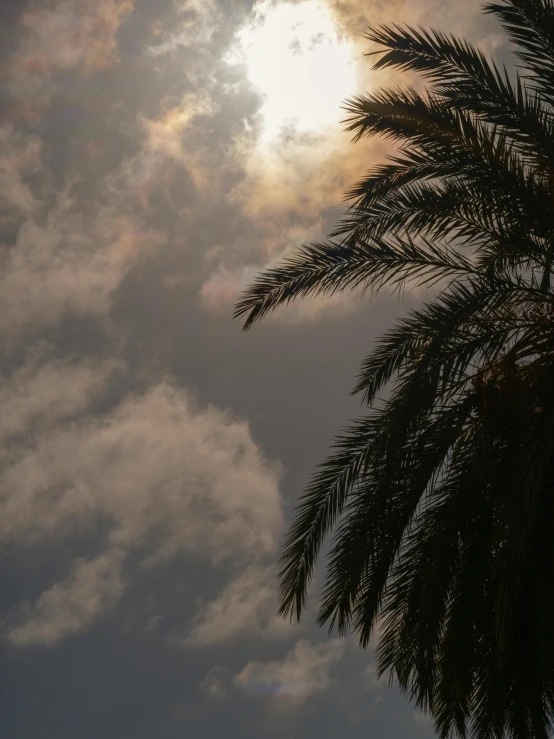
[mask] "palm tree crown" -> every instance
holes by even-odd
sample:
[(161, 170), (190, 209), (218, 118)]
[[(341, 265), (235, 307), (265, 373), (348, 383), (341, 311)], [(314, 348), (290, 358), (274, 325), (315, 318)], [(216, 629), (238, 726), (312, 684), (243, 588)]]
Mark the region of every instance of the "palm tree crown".
[[(373, 169), (349, 192), (351, 208), (327, 242), (305, 246), (280, 266), (263, 272), (235, 308), (246, 329), (280, 305), (302, 296), (435, 283), (439, 295), (408, 315), (382, 337), (365, 360), (355, 388), (371, 411), (337, 439), (335, 453), (321, 465), (301, 500), (283, 551), (280, 579), (281, 614), (301, 618), (321, 545), (333, 529), (318, 621), (343, 633), (354, 630), (365, 647), (379, 619), (378, 669), (392, 676), (417, 704), (433, 714), (438, 735), (547, 739), (554, 713), (554, 293), (551, 283), (554, 249), (554, 0), (508, 0), (484, 7), (500, 19), (522, 64), (514, 79), (466, 41), (439, 32), (384, 25), (366, 34), (381, 50), (375, 68), (418, 71), (430, 82), (425, 95), (413, 89), (389, 89), (354, 98), (347, 105), (347, 127), (356, 137), (381, 135), (397, 143), (395, 156)], [(385, 388), (388, 400), (376, 401)]]

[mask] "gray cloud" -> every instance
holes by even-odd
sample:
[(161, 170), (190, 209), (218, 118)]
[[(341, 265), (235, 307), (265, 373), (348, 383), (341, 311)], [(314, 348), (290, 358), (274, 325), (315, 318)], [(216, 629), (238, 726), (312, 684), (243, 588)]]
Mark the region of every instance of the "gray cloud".
[(5, 254), (3, 268), (0, 278), (0, 332), (21, 341), (23, 331), (55, 324), (67, 313), (79, 315), (108, 313), (111, 297), (125, 276), (131, 261), (142, 255), (149, 246), (158, 245), (164, 238), (159, 233), (141, 229), (139, 224), (123, 212), (114, 210), (109, 206), (99, 206), (90, 214), (83, 213), (82, 206), (73, 195), (70, 186), (59, 194), (45, 222), (40, 224), (29, 220), (20, 227), (14, 248)]
[(41, 429), (47, 431), (55, 426), (57, 422), (70, 418), (87, 409), (96, 399), (104, 394), (109, 380), (117, 370), (123, 369), (121, 363), (113, 358), (102, 361), (91, 359), (78, 360), (71, 362), (67, 360), (48, 360), (49, 346), (36, 348), (24, 365), (20, 367), (0, 384), (0, 442), (4, 442), (14, 436), (40, 433)]
[(344, 640), (336, 639), (315, 646), (304, 640), (298, 641), (293, 649), (287, 653), (283, 660), (274, 660), (267, 662), (249, 662), (240, 673), (234, 676), (233, 685), (249, 696), (265, 698), (272, 708), (289, 711), (297, 709), (312, 697), (329, 689), (331, 682), (331, 671), (334, 665), (342, 659), (347, 646)]
[(173, 55), (181, 49), (194, 48), (201, 49), (211, 43), (215, 32), (222, 19), (222, 13), (215, 0), (183, 0), (176, 4), (176, 11), (179, 27), (177, 31), (173, 29), (166, 31), (155, 26), (155, 43), (148, 47), (147, 52), (154, 57), (165, 55)]
[[(44, 592), (32, 607), (26, 606), (8, 629), (8, 637), (17, 645), (51, 643), (90, 626), (94, 619), (111, 606), (123, 587), (117, 573), (130, 552), (140, 550), (142, 567), (157, 567), (180, 553), (203, 557), (214, 566), (251, 559), (260, 562), (274, 554), (282, 523), (278, 468), (268, 464), (252, 439), (247, 424), (215, 408), (198, 409), (183, 390), (163, 383), (150, 389), (144, 396), (128, 397), (105, 416), (97, 415), (51, 427), (29, 443), (12, 448), (0, 476), (2, 520), (0, 539), (31, 543), (60, 537), (78, 527), (85, 528), (98, 519), (109, 521), (110, 529), (103, 551), (89, 562), (76, 564), (68, 577)], [(209, 632), (214, 616), (208, 612), (205, 626), (196, 623), (196, 635)], [(83, 385), (83, 378), (75, 373), (72, 380)], [(72, 604), (83, 600), (83, 609), (75, 609)], [(65, 371), (66, 386), (72, 375)]]
[(0, 125), (0, 226), (17, 222), (17, 218), (31, 215), (38, 207), (37, 197), (29, 183), (29, 178), (42, 166), (42, 156), (43, 142), (38, 136), (22, 134), (16, 131), (12, 124)]
[(189, 631), (183, 639), (176, 641), (186, 647), (201, 647), (225, 644), (244, 636), (261, 640), (290, 637), (295, 631), (294, 627), (276, 616), (277, 608), (276, 588), (277, 574), (274, 566), (249, 565), (232, 579), (213, 600), (200, 604)]
[(7, 638), (16, 647), (42, 646), (52, 647), (68, 635), (77, 634), (89, 627), (101, 616), (106, 616), (117, 603), (124, 591), (124, 585), (121, 574), (121, 552), (112, 551), (91, 560), (76, 562), (67, 578), (57, 583), (41, 594), (36, 603), (23, 605), (20, 609), (18, 621), (7, 628)]
[(208, 698), (214, 700), (222, 700), (228, 697), (229, 694), (228, 687), (229, 678), (227, 669), (222, 667), (213, 667), (206, 675), (200, 684), (200, 689), (203, 695)]
[(31, 3), (20, 16), (16, 32), (18, 42), (7, 69), (6, 80), (7, 89), (18, 103), (12, 110), (12, 117), (36, 119), (50, 103), (56, 89), (53, 76), (62, 72), (73, 71), (86, 75), (113, 68), (119, 61), (117, 34), (121, 25), (133, 10), (133, 0), (55, 0), (49, 3)]

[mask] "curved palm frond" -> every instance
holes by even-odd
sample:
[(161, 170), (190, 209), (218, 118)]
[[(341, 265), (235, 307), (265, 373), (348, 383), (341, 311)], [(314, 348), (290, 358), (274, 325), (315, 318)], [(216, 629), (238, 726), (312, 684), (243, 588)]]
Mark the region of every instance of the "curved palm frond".
[(305, 245), (279, 266), (264, 271), (244, 294), (235, 311), (246, 329), (278, 307), (299, 298), (357, 289), (362, 293), (432, 285), (435, 295), (381, 337), (363, 362), (354, 391), (371, 410), (337, 439), (335, 451), (320, 467), (301, 500), (281, 554), (280, 615), (299, 619), (304, 613), (316, 563), (331, 536), (317, 622), (342, 633), (353, 630), (364, 647), (379, 622), (381, 635), (376, 654), (379, 674), (389, 674), (415, 703), (432, 714), (438, 735), (494, 739), (547, 739), (554, 726), (554, 288), (554, 5), (552, 0), (510, 0), (484, 8), (499, 18), (525, 67), (514, 78), (466, 41), (437, 31), (385, 25), (367, 32), (367, 39), (381, 47), (375, 68), (421, 73), (431, 85), (426, 96), (411, 88), (394, 88), (350, 99), (345, 124), (355, 141), (364, 136), (382, 136), (397, 147), (387, 163), (374, 166), (346, 195), (350, 207), (326, 243)]
[(393, 237), (387, 241), (377, 238), (348, 245), (331, 241), (321, 244), (313, 244), (303, 247), (280, 266), (262, 273), (236, 306), (235, 317), (247, 316), (244, 326), (248, 329), (270, 311), (295, 299), (318, 293), (330, 295), (348, 288), (375, 291), (386, 285), (398, 288), (409, 279), (419, 284), (424, 284), (460, 273), (471, 274), (475, 270), (470, 260), (455, 252), (437, 248), (431, 243), (416, 244), (409, 239), (403, 242)]
[(517, 45), (516, 54), (523, 62), (530, 78), (535, 84), (542, 97), (550, 103), (554, 102), (554, 96), (552, 92), (554, 88), (554, 4), (549, 0), (543, 0), (539, 3), (535, 0), (510, 0), (502, 4), (494, 3), (487, 3), (484, 7), (485, 13), (492, 13), (499, 18), (510, 39)]
[[(530, 291), (513, 282), (487, 279), (468, 285), (458, 284), (436, 301), (412, 312), (409, 318), (404, 319), (380, 339), (371, 353), (363, 362), (359, 378), (351, 394), (361, 394), (364, 405), (371, 405), (382, 388), (395, 377), (401, 380), (403, 369), (412, 372), (416, 363), (425, 363), (427, 368), (433, 364), (440, 367), (442, 383), (445, 388), (457, 382), (461, 376), (472, 377), (468, 372), (469, 365), (479, 366), (494, 362), (521, 332), (528, 332), (534, 326), (533, 307), (544, 299), (538, 290)], [(531, 351), (537, 351), (533, 344)]]
[(500, 126), (509, 133), (520, 150), (537, 163), (541, 161), (554, 162), (554, 123), (551, 112), (545, 108), (535, 94), (530, 93), (519, 77), (513, 85), (505, 69), (502, 74), (493, 62), (468, 42), (435, 30), (428, 31), (396, 26), (382, 26), (365, 34), (369, 40), (384, 47), (387, 51), (375, 62), (374, 69), (393, 68), (420, 72), (437, 84), (433, 91), (449, 101), (455, 100), (457, 108), (473, 112), (490, 122)]

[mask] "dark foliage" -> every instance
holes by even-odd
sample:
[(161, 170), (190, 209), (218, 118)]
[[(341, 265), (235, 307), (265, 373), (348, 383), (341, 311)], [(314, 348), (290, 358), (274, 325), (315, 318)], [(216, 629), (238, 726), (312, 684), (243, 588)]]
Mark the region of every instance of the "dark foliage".
[[(442, 33), (394, 26), (372, 29), (366, 37), (380, 48), (374, 68), (417, 71), (429, 81), (425, 96), (412, 89), (388, 89), (350, 100), (346, 125), (356, 138), (380, 135), (398, 144), (395, 156), (373, 169), (350, 191), (351, 207), (327, 243), (307, 245), (280, 267), (263, 272), (236, 307), (246, 329), (273, 309), (296, 298), (357, 288), (366, 291), (434, 283), (438, 296), (402, 320), (379, 340), (363, 364), (355, 390), (371, 411), (338, 439), (335, 454), (322, 464), (302, 498), (285, 545), (281, 574), (281, 615), (301, 618), (320, 547), (333, 530), (318, 621), (343, 633), (354, 630), (365, 647), (378, 623), (380, 634), (377, 656), (380, 674), (389, 673), (419, 706), (433, 713), (438, 734), (519, 739), (548, 739), (553, 724), (554, 700), (554, 295), (551, 283), (554, 249), (554, 4), (552, 0), (509, 0), (484, 7), (498, 17), (523, 64), (513, 79), (468, 42)], [(384, 404), (375, 402), (384, 387), (391, 390)]]

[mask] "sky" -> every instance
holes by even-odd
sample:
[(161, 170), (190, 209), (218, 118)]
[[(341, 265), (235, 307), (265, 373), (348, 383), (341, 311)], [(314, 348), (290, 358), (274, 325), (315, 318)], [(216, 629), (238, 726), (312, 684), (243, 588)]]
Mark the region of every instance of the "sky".
[(257, 273), (308, 241), (324, 238), (344, 212), (343, 193), (388, 152), (382, 141), (351, 142), (341, 124), (345, 97), (402, 81), (397, 75), (372, 72), (363, 31), (379, 22), (421, 24), (464, 35), (501, 60), (508, 54), (501, 31), (475, 0), (314, 0), (259, 2), (248, 0), (2, 0), (0, 12), (0, 736), (10, 739), (159, 739), (202, 737), (312, 739), (372, 737), (430, 739), (433, 725), (393, 687), (376, 678), (372, 652), (315, 626), (316, 582), (310, 608), (299, 625), (276, 618), (276, 567), (282, 540), (299, 494), (340, 428), (364, 412), (349, 394), (359, 365), (377, 335), (423, 296), (307, 300), (279, 311), (247, 334), (232, 317), (234, 302)]

